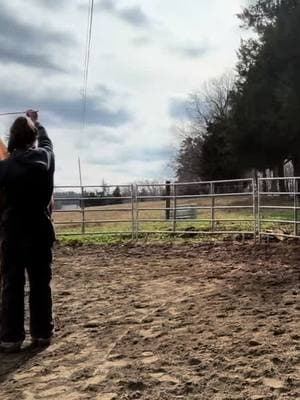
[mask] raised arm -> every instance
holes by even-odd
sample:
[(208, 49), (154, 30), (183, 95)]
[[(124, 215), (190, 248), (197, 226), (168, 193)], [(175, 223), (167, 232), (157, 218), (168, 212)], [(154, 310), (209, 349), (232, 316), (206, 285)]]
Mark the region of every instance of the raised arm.
[(37, 142), (38, 140), (38, 149), (43, 149), (47, 155), (47, 161), (48, 169), (53, 169), (54, 171), (54, 161), (53, 146), (52, 142), (47, 133), (45, 129), (38, 121), (38, 114), (37, 112), (32, 110), (28, 110), (26, 113), (27, 117), (31, 119), (38, 131)]
[(42, 126), (37, 122), (35, 124), (38, 130), (38, 146), (39, 148), (43, 148), (48, 151), (51, 152), (53, 152), (53, 146), (52, 142), (47, 133), (44, 127)]
[(38, 118), (38, 112), (33, 110), (28, 110), (26, 113), (27, 117), (31, 119), (38, 131), (38, 139), (37, 137), (38, 142), (38, 146), (39, 148), (43, 148), (48, 151), (53, 153), (53, 147), (52, 142), (47, 133), (44, 127), (39, 123)]

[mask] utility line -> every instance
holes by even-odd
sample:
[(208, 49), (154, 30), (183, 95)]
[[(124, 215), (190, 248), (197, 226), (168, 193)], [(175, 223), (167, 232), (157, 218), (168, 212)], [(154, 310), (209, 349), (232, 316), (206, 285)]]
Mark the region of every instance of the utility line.
[(84, 64), (83, 92), (82, 93), (83, 97), (83, 101), (82, 122), (82, 128), (84, 131), (86, 124), (87, 102), (88, 81), (89, 73), (90, 58), (91, 48), (91, 43), (93, 28), (94, 5), (94, 0), (90, 0), (89, 4), (88, 21), (87, 27), (86, 44), (86, 48)]
[(87, 21), (86, 32), (85, 46), (84, 65), (83, 74), (82, 91), (82, 95), (84, 98), (84, 95), (86, 84), (87, 64), (87, 60), (88, 56), (87, 55), (88, 51), (88, 47), (89, 31), (90, 27), (91, 9), (91, 0), (89, 0), (88, 11)]
[[(81, 134), (83, 134), (85, 130), (86, 126), (87, 106), (87, 94), (88, 88), (89, 66), (90, 62), (91, 44), (93, 26), (94, 4), (94, 0), (90, 0), (88, 10), (88, 19), (86, 35), (85, 51), (84, 66), (83, 76), (82, 99), (82, 123)], [(79, 174), (80, 186), (82, 187), (83, 184), (82, 177), (81, 163), (80, 156), (78, 156), (78, 162)]]

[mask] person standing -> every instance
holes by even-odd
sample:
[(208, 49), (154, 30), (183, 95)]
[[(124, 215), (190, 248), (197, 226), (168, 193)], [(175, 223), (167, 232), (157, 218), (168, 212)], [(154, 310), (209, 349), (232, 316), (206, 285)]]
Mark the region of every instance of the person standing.
[(33, 344), (38, 345), (49, 345), (54, 331), (52, 315), (51, 279), (52, 249), (55, 239), (54, 227), (51, 220), (50, 205), (53, 193), (55, 163), (52, 143), (45, 129), (38, 121), (38, 115), (36, 111), (28, 110), (25, 117), (18, 117), (11, 126), (8, 143), (9, 158), (0, 162), (0, 189), (4, 196), (4, 202), (0, 219), (1, 253), (1, 294), (2, 304), (0, 338), (0, 351), (11, 352), (20, 350), (25, 337), (24, 320), (24, 299), (25, 271), (27, 271), (30, 289), (29, 299), (30, 321), (30, 332)]

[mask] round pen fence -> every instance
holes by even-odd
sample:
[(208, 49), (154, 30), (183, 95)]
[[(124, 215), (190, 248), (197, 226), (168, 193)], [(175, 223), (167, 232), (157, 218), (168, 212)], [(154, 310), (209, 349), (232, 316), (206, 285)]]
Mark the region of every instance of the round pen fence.
[(190, 237), (200, 235), (233, 235), (237, 234), (254, 238), (275, 235), (279, 237), (299, 237), (299, 219), (300, 199), (299, 184), (300, 178), (259, 178), (257, 182), (253, 179), (228, 180), (200, 182), (172, 182), (131, 185), (62, 186), (55, 187), (53, 217), (58, 235), (115, 235), (128, 236), (135, 239), (149, 235)]
[(290, 178), (260, 178), (258, 181), (257, 197), (258, 201), (258, 232), (260, 236), (266, 236), (275, 235), (279, 237), (285, 237), (298, 238), (300, 234), (299, 226), (300, 222), (299, 218), (300, 202), (300, 197), (299, 186), (300, 178), (296, 177)]
[(136, 185), (135, 215), (135, 238), (147, 234), (165, 234), (193, 236), (200, 234), (211, 234), (216, 235), (237, 233), (255, 235), (256, 230), (255, 197), (253, 179), (244, 179), (240, 180), (212, 181), (207, 182), (173, 183), (168, 182), (160, 185)]
[(134, 229), (134, 192), (133, 185), (95, 185), (93, 186), (59, 186), (55, 188), (53, 217), (58, 235), (133, 235)]
[(174, 183), (169, 182), (158, 184), (77, 186), (59, 186), (55, 188), (53, 217), (58, 235), (123, 235), (137, 238), (147, 235), (186, 235), (211, 234), (215, 235), (230, 234), (256, 235), (257, 215), (256, 217), (255, 185), (252, 179)]

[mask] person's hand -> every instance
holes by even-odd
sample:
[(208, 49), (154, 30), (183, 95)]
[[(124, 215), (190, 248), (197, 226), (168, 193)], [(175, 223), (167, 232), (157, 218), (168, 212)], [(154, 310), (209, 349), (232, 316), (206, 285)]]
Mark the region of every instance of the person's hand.
[(30, 118), (33, 122), (35, 124), (37, 123), (38, 119), (38, 112), (31, 109), (26, 111), (26, 116)]

